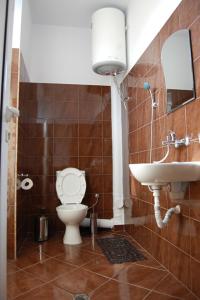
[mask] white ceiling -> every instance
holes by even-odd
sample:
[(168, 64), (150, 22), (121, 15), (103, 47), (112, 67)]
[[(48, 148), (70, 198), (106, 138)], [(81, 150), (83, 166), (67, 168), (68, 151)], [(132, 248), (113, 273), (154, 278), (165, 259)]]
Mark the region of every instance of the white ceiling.
[(129, 0), (30, 0), (30, 6), (32, 18), (32, 22), (38, 24), (54, 25), (61, 26), (84, 27), (89, 28), (91, 23), (91, 16), (93, 12), (100, 8), (110, 6), (119, 8), (126, 12)]

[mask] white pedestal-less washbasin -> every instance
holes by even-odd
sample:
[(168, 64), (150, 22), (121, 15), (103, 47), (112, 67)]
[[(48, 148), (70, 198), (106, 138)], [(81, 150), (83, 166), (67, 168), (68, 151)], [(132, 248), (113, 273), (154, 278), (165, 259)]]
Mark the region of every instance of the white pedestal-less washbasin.
[(187, 187), (188, 183), (194, 181), (200, 181), (200, 162), (172, 162), (170, 163), (151, 163), (131, 164), (129, 165), (132, 175), (143, 185), (147, 185), (149, 189), (153, 194), (154, 202), (154, 211), (156, 222), (159, 228), (164, 228), (169, 221), (173, 214), (179, 214), (181, 209), (179, 205), (168, 209), (163, 220), (161, 216), (159, 197), (160, 197), (160, 191), (163, 186), (169, 185), (169, 193), (171, 199), (176, 200), (184, 199), (185, 192)]
[(160, 163), (151, 163), (131, 164), (129, 165), (132, 175), (143, 185), (156, 185), (160, 186), (165, 185), (169, 183), (180, 182), (185, 182), (200, 181), (200, 161), (195, 161), (193, 162), (182, 162)]

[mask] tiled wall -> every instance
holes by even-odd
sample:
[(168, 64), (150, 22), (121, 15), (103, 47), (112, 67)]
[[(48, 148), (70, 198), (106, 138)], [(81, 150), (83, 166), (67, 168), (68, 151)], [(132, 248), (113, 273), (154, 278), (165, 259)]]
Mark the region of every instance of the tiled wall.
[(56, 178), (56, 171), (69, 167), (74, 167), (86, 171), (87, 192), (83, 202), (89, 205), (95, 200), (94, 195), (100, 193), (100, 201), (97, 209), (99, 218), (112, 218), (112, 151), (111, 128), (111, 108), (110, 87), (54, 84), (20, 83), (20, 107), (21, 115), (19, 125), (19, 142), (18, 155), (19, 159), (18, 170), (19, 173), (28, 173), (34, 184), (33, 188), (28, 191), (24, 191), (20, 190), (20, 198), (25, 198), (23, 207), (27, 231), (32, 231), (33, 227), (33, 217), (39, 212), (39, 208), (43, 206), (46, 207), (50, 222), (50, 230), (63, 230), (63, 225), (58, 219), (56, 212), (56, 206), (60, 204), (56, 194), (55, 186)]
[[(9, 124), (10, 139), (8, 146), (8, 220), (7, 224), (8, 236), (7, 235), (8, 241), (7, 245), (8, 253), (8, 258), (14, 258), (16, 251), (16, 236), (17, 232), (16, 231), (16, 193), (17, 159), (17, 142), (18, 120), (13, 118)], [(11, 77), (11, 96), (10, 105), (18, 108), (19, 81), (19, 63), (20, 65), (19, 49), (12, 49), (12, 54)]]
[[(170, 129), (175, 131), (178, 138), (184, 138), (187, 134), (196, 137), (200, 130), (200, 124), (199, 120), (200, 112), (200, 6), (200, 0), (183, 0), (179, 6), (127, 76), (124, 82), (128, 87), (129, 96), (132, 97), (129, 103), (128, 115), (129, 117), (129, 139), (130, 163), (136, 163), (149, 162), (151, 104), (148, 92), (143, 89), (143, 82), (149, 81), (159, 102), (159, 106), (154, 114), (153, 131), (153, 160), (159, 160), (163, 157), (166, 150), (162, 148), (161, 144), (162, 140), (166, 140), (166, 136)], [(153, 201), (152, 196), (147, 187), (142, 186), (135, 180), (131, 176), (131, 193), (133, 205), (133, 215), (135, 225), (126, 226), (129, 233), (146, 249), (172, 272), (175, 276), (189, 287), (195, 293), (200, 297), (200, 287), (199, 283), (200, 273), (200, 182), (191, 183), (188, 189), (184, 200), (181, 204), (181, 214), (173, 216), (166, 228), (161, 230), (156, 227), (153, 211)], [(162, 46), (167, 37), (177, 30), (186, 28), (190, 28), (191, 32), (192, 48), (196, 89), (196, 100), (167, 115), (166, 112), (166, 92), (160, 59)], [(195, 161), (200, 160), (200, 144), (192, 144), (187, 148), (171, 149), (167, 161)], [(174, 206), (177, 202), (169, 200), (167, 192), (162, 192), (161, 199), (162, 214), (164, 214), (169, 207)], [(138, 219), (142, 225), (136, 226)]]

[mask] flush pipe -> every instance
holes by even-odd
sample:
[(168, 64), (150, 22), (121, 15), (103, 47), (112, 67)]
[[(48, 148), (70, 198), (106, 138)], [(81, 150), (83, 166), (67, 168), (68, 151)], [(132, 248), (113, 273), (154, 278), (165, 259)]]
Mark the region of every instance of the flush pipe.
[(153, 191), (154, 203), (154, 213), (157, 225), (161, 229), (165, 227), (171, 218), (173, 214), (179, 214), (180, 212), (180, 205), (178, 205), (172, 208), (168, 209), (165, 215), (164, 219), (162, 219), (160, 209), (160, 199), (159, 201), (161, 186), (148, 186), (149, 189), (152, 193)]

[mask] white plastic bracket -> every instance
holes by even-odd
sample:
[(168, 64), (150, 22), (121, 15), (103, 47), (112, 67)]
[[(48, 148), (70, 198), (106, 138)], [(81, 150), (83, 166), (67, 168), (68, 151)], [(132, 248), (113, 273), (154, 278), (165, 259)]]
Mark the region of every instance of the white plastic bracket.
[(6, 122), (10, 122), (12, 118), (15, 118), (13, 117), (18, 118), (20, 114), (20, 113), (18, 109), (12, 106), (7, 106), (6, 109), (5, 116), (5, 120)]

